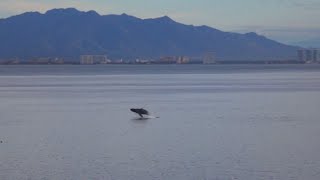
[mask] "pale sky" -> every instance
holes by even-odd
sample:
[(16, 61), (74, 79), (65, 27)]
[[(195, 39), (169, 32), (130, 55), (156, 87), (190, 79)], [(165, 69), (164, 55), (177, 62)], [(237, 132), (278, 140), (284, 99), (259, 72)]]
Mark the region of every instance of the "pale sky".
[(29, 11), (38, 11), (43, 13), (52, 8), (60, 8), (73, 7), (83, 11), (94, 10), (102, 15), (109, 14), (120, 14), (124, 13), (141, 18), (147, 18), (158, 17), (166, 15), (179, 22), (187, 24), (200, 25), (207, 25), (225, 31), (242, 32), (254, 32), (282, 42), (288, 43), (318, 38), (320, 39), (320, 0), (68, 0), (0, 0), (0, 18), (5, 18), (14, 15)]

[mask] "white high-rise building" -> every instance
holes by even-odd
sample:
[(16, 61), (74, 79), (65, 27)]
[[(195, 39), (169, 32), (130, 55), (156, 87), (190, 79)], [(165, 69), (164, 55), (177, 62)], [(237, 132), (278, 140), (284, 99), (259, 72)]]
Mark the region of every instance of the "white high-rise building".
[(301, 49), (297, 50), (297, 56), (299, 61), (305, 62), (309, 62), (313, 63), (320, 62), (320, 49), (314, 48), (307, 48), (305, 49)]

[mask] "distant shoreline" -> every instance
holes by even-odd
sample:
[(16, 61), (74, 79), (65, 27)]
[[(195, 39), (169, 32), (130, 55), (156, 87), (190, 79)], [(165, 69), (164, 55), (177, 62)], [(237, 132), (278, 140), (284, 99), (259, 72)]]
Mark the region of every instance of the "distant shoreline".
[(320, 64), (320, 62), (311, 62), (291, 61), (244, 61), (240, 61), (242, 62), (234, 61), (226, 61), (222, 62), (219, 62), (207, 64), (200, 62), (180, 63), (182, 64), (176, 63), (136, 63), (132, 62), (118, 63), (92, 64), (88, 64), (72, 63), (64, 62), (66, 63), (30, 63), (26, 62), (18, 63), (5, 63), (7, 62), (0, 63), (0, 65), (5, 65), (3, 66), (10, 65), (55, 65), (53, 66), (60, 65), (75, 65), (84, 66), (88, 65), (92, 66), (111, 65), (171, 65), (175, 64), (178, 65), (195, 65), (193, 64), (202, 65), (228, 65), (247, 64), (294, 64)]

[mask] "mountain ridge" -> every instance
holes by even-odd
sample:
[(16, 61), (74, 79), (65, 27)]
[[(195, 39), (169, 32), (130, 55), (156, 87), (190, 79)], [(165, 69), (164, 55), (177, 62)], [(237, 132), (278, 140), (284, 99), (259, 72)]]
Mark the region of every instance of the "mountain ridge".
[(17, 57), (21, 58), (44, 57), (65, 57), (78, 59), (80, 55), (87, 54), (106, 54), (112, 58), (157, 58), (163, 56), (182, 55), (196, 57), (200, 57), (207, 52), (214, 52), (217, 59), (224, 60), (255, 60), (278, 59), (290, 59), (294, 58), (297, 47), (283, 44), (269, 39), (265, 37), (252, 32), (244, 34), (223, 31), (204, 25), (200, 26), (188, 25), (177, 22), (167, 16), (143, 19), (123, 13), (119, 15), (112, 14), (108, 15), (101, 15), (93, 10), (85, 12), (72, 8), (60, 8), (49, 10), (43, 14), (38, 12), (28, 12), (6, 18), (0, 20), (0, 58), (6, 58)]

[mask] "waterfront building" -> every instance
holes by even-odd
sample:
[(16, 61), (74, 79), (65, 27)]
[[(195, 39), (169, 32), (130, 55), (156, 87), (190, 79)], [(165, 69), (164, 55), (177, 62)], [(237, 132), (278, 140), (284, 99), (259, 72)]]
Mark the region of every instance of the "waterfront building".
[(320, 49), (314, 48), (306, 48), (302, 49), (298, 49), (297, 52), (297, 56), (298, 60), (302, 62), (313, 63), (320, 62)]
[(80, 64), (105, 64), (109, 62), (110, 62), (107, 57), (106, 55), (81, 55), (80, 58)]
[(176, 61), (177, 64), (185, 64), (189, 63), (190, 59), (189, 57), (185, 56), (179, 56)]
[(203, 60), (203, 64), (212, 64), (216, 63), (215, 58), (214, 52), (208, 52), (204, 54)]
[(166, 57), (161, 57), (159, 63), (164, 64), (175, 64), (177, 61), (175, 56), (164, 56)]

